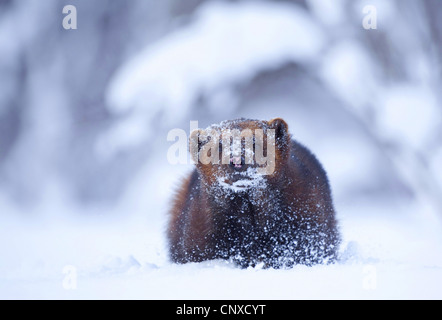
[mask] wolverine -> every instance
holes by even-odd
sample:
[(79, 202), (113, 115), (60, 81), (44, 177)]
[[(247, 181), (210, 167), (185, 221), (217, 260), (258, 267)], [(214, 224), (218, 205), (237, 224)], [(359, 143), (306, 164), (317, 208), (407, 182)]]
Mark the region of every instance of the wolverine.
[(198, 262), (215, 259), (229, 260), (244, 268), (261, 265), (267, 268), (289, 268), (297, 264), (311, 265), (332, 263), (337, 260), (340, 241), (340, 235), (328, 179), (325, 170), (313, 154), (304, 146), (294, 140), (289, 132), (287, 123), (281, 117), (268, 121), (245, 119), (231, 120), (212, 125), (205, 129), (194, 130), (190, 137), (190, 151), (196, 167), (183, 182), (175, 197), (170, 214), (167, 234), (171, 261), (178, 263)]

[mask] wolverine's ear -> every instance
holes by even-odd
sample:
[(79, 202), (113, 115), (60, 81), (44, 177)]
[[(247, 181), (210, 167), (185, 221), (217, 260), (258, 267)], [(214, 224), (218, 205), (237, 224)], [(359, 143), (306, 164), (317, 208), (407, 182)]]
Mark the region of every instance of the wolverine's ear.
[(275, 131), (275, 138), (279, 145), (284, 145), (288, 144), (290, 140), (290, 136), (287, 123), (282, 119), (280, 118), (277, 118), (273, 119), (268, 122), (269, 126), (270, 129), (274, 129)]
[(202, 129), (196, 129), (191, 132), (189, 139), (189, 149), (192, 160), (196, 163), (198, 163), (198, 154), (203, 144), (199, 137), (204, 134)]

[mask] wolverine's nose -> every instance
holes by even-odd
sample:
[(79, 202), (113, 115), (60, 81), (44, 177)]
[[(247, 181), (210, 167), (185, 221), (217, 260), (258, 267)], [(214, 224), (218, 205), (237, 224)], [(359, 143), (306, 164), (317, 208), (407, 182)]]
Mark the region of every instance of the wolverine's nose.
[(231, 157), (230, 162), (230, 167), (235, 170), (238, 171), (240, 171), (244, 169), (245, 167), (245, 161), (244, 157)]

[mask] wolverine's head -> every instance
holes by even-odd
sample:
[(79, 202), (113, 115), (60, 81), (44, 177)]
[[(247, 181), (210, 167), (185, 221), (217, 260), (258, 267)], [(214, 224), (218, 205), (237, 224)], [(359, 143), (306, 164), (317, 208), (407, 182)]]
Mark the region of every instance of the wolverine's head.
[(199, 129), (192, 132), (190, 138), (190, 151), (193, 159), (202, 175), (205, 182), (210, 185), (218, 185), (240, 192), (256, 186), (274, 174), (279, 162), (284, 161), (288, 154), (287, 148), (290, 144), (290, 137), (287, 124), (284, 120), (278, 118), (268, 121), (243, 119), (231, 120), (212, 125), (205, 129)]

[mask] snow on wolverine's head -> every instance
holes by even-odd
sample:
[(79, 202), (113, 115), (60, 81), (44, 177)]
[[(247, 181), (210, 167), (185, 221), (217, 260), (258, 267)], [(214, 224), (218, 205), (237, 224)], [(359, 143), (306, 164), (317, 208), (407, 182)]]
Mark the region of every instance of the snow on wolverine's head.
[(270, 121), (265, 121), (245, 119), (241, 119), (224, 121), (219, 124), (214, 124), (204, 129), (197, 129), (192, 132), (190, 138), (190, 150), (192, 158), (196, 164), (198, 169), (202, 174), (205, 183), (212, 185), (218, 185), (224, 188), (240, 192), (251, 188), (263, 186), (267, 177), (274, 175), (277, 162), (283, 159), (286, 145), (290, 139), (287, 126), (284, 120), (278, 118)]

